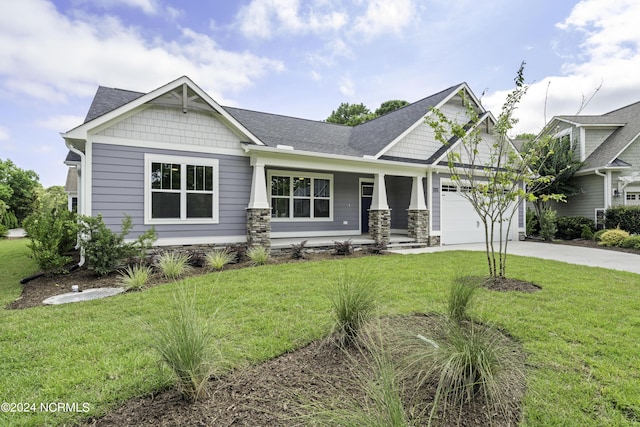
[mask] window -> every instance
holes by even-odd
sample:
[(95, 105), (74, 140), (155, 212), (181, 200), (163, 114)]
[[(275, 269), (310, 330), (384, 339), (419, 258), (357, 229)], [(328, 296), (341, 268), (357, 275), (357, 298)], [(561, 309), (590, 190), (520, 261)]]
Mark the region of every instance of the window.
[(214, 159), (206, 159), (158, 155), (145, 155), (145, 222), (153, 224), (190, 222), (191, 223), (218, 223), (218, 196), (217, 192), (218, 178), (218, 161)]
[(272, 214), (273, 219), (307, 219), (332, 220), (332, 175), (308, 175), (289, 172), (274, 171), (269, 173)]

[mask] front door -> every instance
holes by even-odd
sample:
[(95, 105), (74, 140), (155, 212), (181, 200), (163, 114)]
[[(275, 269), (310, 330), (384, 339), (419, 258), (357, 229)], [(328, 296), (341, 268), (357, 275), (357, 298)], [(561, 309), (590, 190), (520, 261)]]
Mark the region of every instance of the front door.
[(369, 232), (368, 217), (369, 219), (369, 210), (371, 206), (372, 202), (373, 188), (373, 183), (361, 183), (361, 187), (360, 191), (361, 197), (360, 205), (361, 209), (361, 231), (364, 235)]

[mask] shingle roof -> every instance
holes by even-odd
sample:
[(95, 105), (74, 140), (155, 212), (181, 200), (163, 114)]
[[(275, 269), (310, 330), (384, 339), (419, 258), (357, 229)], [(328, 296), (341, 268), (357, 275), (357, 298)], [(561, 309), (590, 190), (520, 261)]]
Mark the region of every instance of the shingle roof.
[[(376, 155), (409, 128), (424, 117), (430, 110), (452, 94), (462, 84), (458, 84), (435, 94), (377, 118), (354, 127), (254, 111), (232, 107), (222, 107), (234, 118), (267, 146), (288, 145), (298, 150), (351, 156)], [(97, 91), (84, 122), (91, 121), (144, 95), (143, 93), (100, 86)]]

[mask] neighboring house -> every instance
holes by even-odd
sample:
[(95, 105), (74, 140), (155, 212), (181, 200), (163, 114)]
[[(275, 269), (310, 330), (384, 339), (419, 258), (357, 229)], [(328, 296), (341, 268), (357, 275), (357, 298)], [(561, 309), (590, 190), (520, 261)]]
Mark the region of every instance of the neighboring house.
[[(467, 113), (459, 93), (465, 93), (482, 116), (483, 138), (493, 139), (487, 132), (496, 119), (482, 107), (465, 82), (358, 126), (352, 127), (221, 106), (187, 77), (182, 77), (146, 94), (111, 88), (99, 87), (83, 124), (62, 135), (70, 151), (65, 162), (77, 176), (77, 212), (86, 215), (102, 215), (108, 226), (118, 229), (125, 213), (133, 218), (132, 238), (153, 225), (158, 235), (157, 245), (222, 244), (244, 242), (269, 245), (272, 239), (291, 238), (302, 239), (319, 236), (342, 239), (369, 234), (375, 242), (388, 242), (392, 234), (404, 235), (407, 239), (429, 245), (484, 242), (484, 229), (470, 203), (460, 195), (448, 172), (446, 151), (457, 148), (455, 139), (448, 148), (438, 142), (425, 118), (433, 107), (466, 123)], [(513, 224), (511, 240), (524, 233), (524, 209), (519, 209)]]
[(567, 199), (567, 203), (555, 203), (554, 207), (559, 215), (588, 217), (594, 220), (598, 226), (603, 226), (604, 212), (607, 208), (622, 205), (640, 205), (640, 142), (637, 138), (640, 134), (640, 101), (619, 109), (597, 116), (592, 115), (556, 116), (549, 123), (543, 132), (557, 138), (565, 138), (569, 141), (577, 159), (584, 162), (583, 167), (573, 176), (581, 192)]

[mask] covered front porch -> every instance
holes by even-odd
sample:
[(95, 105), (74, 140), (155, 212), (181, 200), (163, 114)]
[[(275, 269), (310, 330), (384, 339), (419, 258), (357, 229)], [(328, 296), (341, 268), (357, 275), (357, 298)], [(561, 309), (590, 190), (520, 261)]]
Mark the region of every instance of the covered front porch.
[[(271, 249), (276, 251), (290, 249), (292, 245), (296, 245), (306, 240), (305, 248), (320, 250), (333, 248), (336, 242), (340, 242), (351, 241), (354, 247), (359, 248), (371, 247), (376, 245), (376, 241), (368, 234), (355, 234), (351, 235), (341, 235), (303, 238), (299, 237), (291, 238), (271, 238)], [(392, 249), (425, 247), (426, 243), (418, 243), (415, 239), (402, 234), (391, 234), (387, 248)]]

